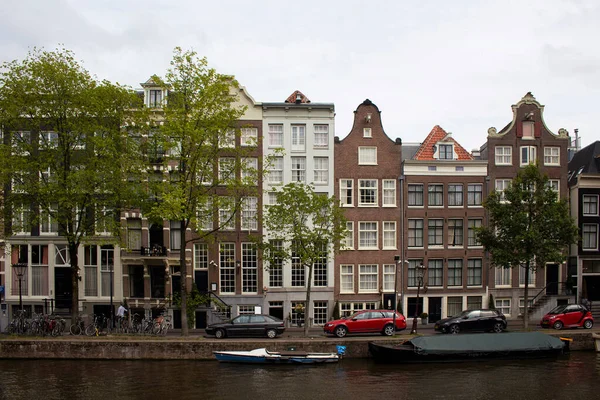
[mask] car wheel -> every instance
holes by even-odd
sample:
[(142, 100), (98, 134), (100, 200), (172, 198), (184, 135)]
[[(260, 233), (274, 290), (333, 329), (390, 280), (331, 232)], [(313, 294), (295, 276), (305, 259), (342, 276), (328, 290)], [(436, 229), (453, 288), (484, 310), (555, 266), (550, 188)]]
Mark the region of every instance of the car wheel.
[(454, 324), (450, 326), (448, 331), (452, 334), (456, 334), (460, 333), (460, 327), (456, 324)]
[(390, 336), (394, 335), (395, 331), (394, 326), (391, 324), (389, 324), (385, 326), (382, 332), (382, 334), (386, 336)]
[(339, 326), (335, 328), (335, 334), (338, 338), (342, 338), (346, 336), (347, 334), (347, 328), (344, 326)]
[(583, 327), (586, 329), (591, 329), (593, 326), (593, 321), (588, 319), (584, 322)]
[(221, 339), (225, 337), (225, 331), (222, 329), (217, 329), (215, 332), (215, 336), (217, 339)]
[(563, 323), (560, 321), (556, 321), (555, 323), (554, 321), (553, 327), (554, 329), (559, 330), (563, 328)]
[(274, 329), (268, 329), (266, 333), (266, 334), (268, 338), (272, 339), (276, 338), (277, 334), (277, 331)]
[(503, 324), (499, 322), (498, 322), (494, 324), (493, 328), (493, 332), (498, 333), (502, 333), (504, 329)]

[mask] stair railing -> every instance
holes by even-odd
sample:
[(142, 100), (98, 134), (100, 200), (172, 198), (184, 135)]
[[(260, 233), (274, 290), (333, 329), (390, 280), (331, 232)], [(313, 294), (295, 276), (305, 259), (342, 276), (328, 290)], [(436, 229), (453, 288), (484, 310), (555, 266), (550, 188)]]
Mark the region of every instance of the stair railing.
[(221, 312), (225, 312), (228, 319), (231, 318), (231, 305), (228, 304), (213, 291), (208, 291), (210, 302), (214, 304)]
[(565, 291), (566, 283), (564, 282), (550, 282), (537, 293), (533, 298), (529, 300), (531, 302), (531, 306), (528, 307), (528, 311), (531, 311), (535, 309), (537, 304), (536, 303), (536, 299), (541, 296), (546, 294), (546, 292), (547, 288), (553, 285), (556, 285), (557, 287), (562, 289), (562, 291), (558, 289), (558, 293), (564, 293)]

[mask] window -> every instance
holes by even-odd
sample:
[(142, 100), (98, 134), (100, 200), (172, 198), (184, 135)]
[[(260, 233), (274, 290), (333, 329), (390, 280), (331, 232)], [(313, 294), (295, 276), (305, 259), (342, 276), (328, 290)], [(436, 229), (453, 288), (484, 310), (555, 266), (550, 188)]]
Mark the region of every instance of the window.
[[(292, 287), (304, 287), (306, 282), (305, 273), (305, 267), (301, 264), (300, 259), (294, 249), (292, 249), (291, 262), (292, 283)], [(294, 244), (292, 247), (294, 248)]]
[(508, 179), (496, 179), (495, 184), (495, 191), (499, 193), (501, 201), (506, 201), (504, 191), (509, 188), (512, 183), (512, 180)]
[(205, 243), (194, 243), (194, 270), (204, 270), (208, 269), (209, 264), (208, 249), (208, 245)]
[(179, 221), (170, 221), (170, 249), (173, 250), (180, 250), (182, 241), (181, 240), (181, 222)]
[(359, 147), (359, 159), (358, 161), (359, 165), (377, 165), (377, 147)]
[(366, 138), (371, 138), (372, 136), (372, 129), (368, 127), (364, 128), (363, 129), (363, 137)]
[(365, 292), (376, 293), (378, 290), (378, 265), (359, 265), (359, 292)]
[(392, 221), (383, 221), (383, 249), (397, 249), (396, 238), (396, 222)]
[(291, 326), (295, 326), (299, 324), (301, 322), (299, 321), (304, 321), (306, 316), (304, 315), (305, 309), (305, 302), (293, 301), (295, 302), (291, 302), (291, 307), (292, 311), (291, 316)]
[(31, 295), (38, 296), (47, 296), (49, 292), (48, 261), (48, 245), (31, 245), (32, 259), (31, 263), (32, 285), (32, 291)]
[(428, 219), (428, 246), (443, 246), (443, 219)]
[(344, 241), (344, 249), (348, 250), (349, 249), (354, 249), (354, 222), (352, 221), (347, 221), (346, 224), (346, 233)]
[(243, 199), (242, 204), (241, 225), (241, 229), (249, 231), (258, 229), (257, 215), (258, 205), (258, 197), (247, 197)]
[[(57, 214), (58, 204), (50, 204), (50, 210), (41, 210), (40, 215), (40, 234), (58, 234), (58, 223), (55, 217)], [(103, 233), (110, 231), (110, 224), (108, 227), (104, 224), (100, 223), (104, 220), (102, 219), (98, 221), (96, 231)], [(112, 213), (108, 212), (108, 210), (104, 209), (108, 214), (108, 218), (112, 216)], [(100, 230), (103, 228), (109, 230)], [(106, 214), (103, 215), (106, 217)]]
[(242, 243), (242, 258), (241, 262), (242, 274), (242, 293), (257, 293), (258, 289), (258, 257), (257, 250), (254, 244), (250, 243)]
[(448, 187), (448, 205), (451, 206), (463, 206), (463, 185), (461, 184), (449, 184)]
[(448, 287), (455, 287), (462, 286), (462, 277), (463, 259), (448, 259)]
[[(101, 274), (101, 296), (110, 296), (111, 290), (111, 270), (114, 274), (114, 249), (112, 245), (104, 245), (100, 247), (101, 262), (100, 266)], [(114, 294), (114, 286), (112, 289)]]
[(423, 219), (408, 219), (408, 247), (423, 247)]
[(234, 148), (235, 146), (235, 131), (232, 129), (226, 129), (225, 132), (220, 135), (218, 139), (220, 148)]
[(378, 222), (359, 222), (359, 249), (378, 249)]
[(511, 299), (509, 298), (497, 298), (499, 299), (495, 299), (495, 308), (500, 312), (506, 316), (510, 315), (511, 305)]
[(396, 278), (395, 270), (396, 264), (384, 264), (383, 267), (383, 291), (392, 292), (396, 289), (395, 284), (395, 276)]
[(197, 216), (197, 223), (198, 229), (205, 231), (209, 231), (213, 229), (213, 207), (212, 198), (206, 198), (206, 203), (198, 205)]
[(467, 286), (482, 286), (482, 259), (468, 259), (467, 276)]
[[(524, 298), (519, 298), (519, 315), (523, 315), (524, 311)], [(530, 309), (533, 305), (533, 301), (530, 297), (528, 300), (528, 306)]]
[(437, 166), (430, 166), (432, 165), (428, 166), (428, 171), (437, 171)]
[(324, 125), (318, 124), (320, 125), (314, 125), (314, 148), (327, 148), (329, 143), (329, 125)]
[(535, 146), (523, 146), (520, 148), (521, 152), (521, 159), (520, 164), (521, 166), (525, 166), (529, 164), (534, 164), (536, 161), (536, 150), (537, 150)]
[(283, 168), (284, 162), (282, 157), (277, 156), (272, 158), (272, 164), (269, 171), (268, 178), (270, 184), (281, 184), (283, 181)]
[(303, 125), (291, 125), (291, 151), (306, 151), (306, 131), (305, 133), (306, 127)]
[(451, 144), (440, 144), (439, 146), (438, 155), (438, 159), (442, 159), (451, 160), (454, 158), (453, 155), (453, 145)]
[(548, 185), (551, 190), (556, 194), (558, 201), (560, 198), (560, 180), (554, 179), (549, 179), (548, 181)]
[(231, 294), (235, 293), (235, 264), (236, 258), (235, 247), (235, 243), (220, 243), (220, 252), (219, 256), (220, 266), (220, 292)]
[(279, 124), (268, 124), (268, 143), (269, 147), (283, 147), (283, 125)]
[(291, 157), (292, 167), (292, 182), (305, 182), (306, 178), (306, 157)]
[(58, 134), (55, 132), (40, 132), (39, 135), (39, 140), (40, 150), (45, 149), (56, 149), (58, 146)]
[(323, 249), (322, 256), (313, 264), (313, 287), (326, 287), (328, 284), (328, 278), (327, 280), (328, 273), (328, 269), (327, 250), (325, 245)]
[(383, 206), (396, 206), (396, 180), (383, 179)]
[(534, 122), (532, 121), (522, 121), (523, 138), (528, 138), (530, 139), (534, 138)]
[(560, 166), (560, 147), (544, 147), (544, 165), (556, 166)]
[(582, 224), (582, 250), (598, 250), (598, 224)]
[(328, 305), (327, 301), (313, 301), (313, 314), (314, 318), (313, 323), (315, 325), (323, 325), (327, 322), (328, 314)]
[(434, 259), (428, 261), (427, 276), (427, 282), (429, 286), (443, 286), (443, 259)]
[(328, 166), (328, 157), (314, 157), (314, 183), (319, 184), (328, 184), (328, 177), (329, 173)]
[(512, 275), (511, 273), (512, 269), (509, 267), (496, 267), (495, 270), (495, 285), (496, 287), (505, 286), (510, 286), (511, 284)]
[[(274, 257), (269, 266), (268, 273), (269, 271), (269, 287), (283, 287), (283, 260), (277, 257)], [(270, 243), (276, 250), (281, 250), (283, 247), (283, 240), (271, 240)]]
[(353, 265), (341, 265), (340, 268), (341, 293), (354, 293), (354, 282), (353, 269)]
[(244, 157), (242, 160), (241, 177), (243, 184), (250, 185), (257, 185), (258, 171), (258, 158), (254, 157)]
[(464, 166), (455, 166), (455, 171), (460, 172), (464, 172)]
[(226, 184), (226, 181), (230, 181), (235, 179), (235, 158), (231, 157), (219, 157), (218, 179), (222, 184)]
[(409, 184), (408, 187), (408, 206), (423, 206), (423, 184)]
[(482, 297), (480, 296), (467, 296), (467, 309), (472, 310), (481, 309), (482, 307)]
[[(531, 287), (535, 286), (536, 277), (536, 273), (535, 270), (531, 269), (534, 264), (532, 260), (529, 270), (528, 275), (528, 286)], [(522, 264), (519, 268), (519, 285), (524, 287), (525, 283), (525, 273), (528, 269), (526, 268), (526, 264)]]
[(597, 195), (583, 195), (583, 215), (590, 216), (598, 216), (598, 208), (599, 196)]
[(464, 234), (463, 219), (448, 219), (448, 246), (458, 247), (462, 247), (464, 242), (463, 236)]
[(340, 201), (342, 206), (353, 206), (353, 179), (340, 179)]
[(233, 211), (235, 206), (234, 201), (232, 197), (222, 197), (219, 206), (219, 224), (222, 230), (235, 230), (235, 220)]
[(136, 218), (132, 219), (127, 219), (127, 248), (130, 250), (134, 250), (141, 249), (142, 243), (142, 223), (141, 219)]
[(377, 180), (368, 180), (360, 179), (359, 182), (359, 206), (377, 206), (378, 202), (377, 195), (378, 188), (378, 184)]
[(512, 165), (512, 147), (510, 146), (496, 146), (495, 149), (495, 164), (498, 165)]
[(162, 107), (162, 90), (149, 90), (149, 99), (148, 106), (152, 108)]
[(459, 315), (462, 312), (463, 308), (463, 298), (460, 296), (449, 296), (447, 299), (447, 315), (448, 317), (455, 316)]
[[(255, 305), (238, 305), (238, 315), (254, 315), (255, 311)], [(251, 320), (246, 320), (246, 322), (249, 322)]]
[(480, 206), (482, 205), (482, 201), (483, 185), (481, 184), (468, 184), (468, 206)]
[(443, 185), (439, 184), (432, 184), (428, 185), (428, 206), (443, 206)]
[(258, 129), (256, 128), (251, 127), (241, 128), (241, 130), (240, 145), (245, 147), (248, 146), (257, 146), (258, 142)]
[(481, 244), (478, 239), (476, 229), (481, 227), (482, 225), (482, 220), (480, 219), (469, 219), (468, 222), (468, 246), (481, 246)]
[(413, 260), (408, 260), (407, 281), (407, 286), (410, 287), (417, 287), (417, 285), (419, 281), (417, 278), (417, 268), (421, 268), (422, 267), (418, 267), (422, 264), (422, 259), (411, 259)]

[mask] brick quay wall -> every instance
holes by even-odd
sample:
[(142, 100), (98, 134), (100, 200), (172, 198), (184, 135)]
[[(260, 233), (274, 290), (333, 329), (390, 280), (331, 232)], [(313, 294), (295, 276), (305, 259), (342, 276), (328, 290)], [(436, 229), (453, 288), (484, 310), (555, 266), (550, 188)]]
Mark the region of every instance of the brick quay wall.
[[(322, 352), (336, 352), (336, 345), (346, 345), (346, 358), (368, 358), (368, 342), (375, 341), (382, 343), (399, 343), (410, 338), (409, 334), (394, 338), (380, 337), (352, 337), (338, 340), (329, 338), (291, 338), (244, 340), (227, 339), (221, 340), (202, 338), (198, 339), (176, 338), (171, 337), (155, 339), (144, 339), (111, 337), (73, 338), (69, 337), (59, 338), (24, 338), (7, 336), (0, 338), (0, 359), (85, 359), (148, 360), (215, 360), (212, 351), (227, 350), (248, 350), (264, 347), (271, 351), (283, 351), (292, 348), (299, 351)], [(571, 338), (571, 351), (594, 351), (594, 340), (590, 331), (586, 332), (553, 333), (552, 336)]]

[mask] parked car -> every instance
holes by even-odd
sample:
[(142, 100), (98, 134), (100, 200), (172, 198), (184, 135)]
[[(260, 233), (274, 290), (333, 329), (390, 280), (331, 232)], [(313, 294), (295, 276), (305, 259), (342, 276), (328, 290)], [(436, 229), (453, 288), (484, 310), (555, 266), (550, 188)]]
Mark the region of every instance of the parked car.
[(394, 328), (394, 310), (363, 310), (355, 313), (348, 317), (327, 322), (324, 326), (324, 332), (327, 334), (332, 334), (340, 338), (344, 338), (347, 334), (362, 333), (378, 333), (389, 336), (393, 335), (396, 331), (400, 331), (406, 329), (406, 320), (404, 316), (396, 311), (396, 327)]
[(553, 328), (559, 330), (563, 328), (569, 328), (582, 327), (589, 329), (593, 327), (593, 319), (592, 314), (588, 309), (581, 305), (577, 304), (570, 304), (566, 305), (561, 305), (554, 308), (543, 317), (540, 324), (543, 328)]
[(440, 320), (435, 323), (434, 329), (439, 332), (456, 334), (465, 331), (487, 331), (499, 333), (503, 332), (507, 327), (506, 317), (502, 313), (497, 310), (479, 309), (477, 310), (467, 310), (456, 316), (450, 317)]
[(226, 322), (212, 324), (205, 328), (206, 333), (214, 336), (219, 339), (227, 337), (258, 337), (265, 336), (269, 338), (274, 338), (278, 335), (281, 335), (285, 330), (284, 321), (273, 316), (261, 314), (245, 314), (234, 318)]

